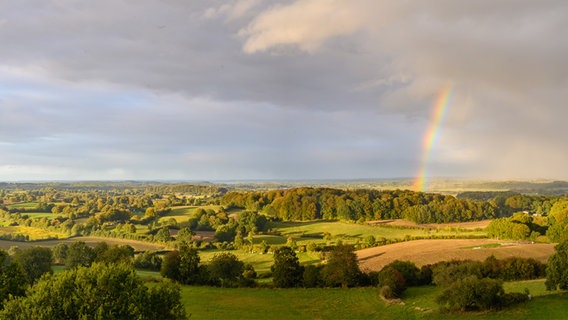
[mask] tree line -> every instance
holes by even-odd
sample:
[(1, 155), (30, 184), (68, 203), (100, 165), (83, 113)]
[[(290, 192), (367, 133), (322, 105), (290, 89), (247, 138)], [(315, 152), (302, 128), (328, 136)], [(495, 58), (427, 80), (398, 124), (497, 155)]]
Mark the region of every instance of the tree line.
[(355, 221), (359, 220), (363, 221), (393, 219), (403, 218), (418, 223), (437, 223), (460, 222), (507, 217), (518, 211), (529, 211), (536, 214), (548, 214), (553, 204), (557, 201), (559, 197), (528, 196), (509, 193), (504, 194), (498, 193), (486, 201), (482, 196), (478, 197), (473, 193), (460, 197), (448, 195), (423, 193), (406, 190), (370, 190), (366, 189), (348, 190), (325, 188), (314, 188), (303, 187), (294, 189), (247, 192), (229, 192), (221, 198), (221, 203), (230, 208), (235, 207), (255, 211), (261, 211), (270, 216), (285, 220), (312, 220), (317, 219), (334, 220), (338, 219)]

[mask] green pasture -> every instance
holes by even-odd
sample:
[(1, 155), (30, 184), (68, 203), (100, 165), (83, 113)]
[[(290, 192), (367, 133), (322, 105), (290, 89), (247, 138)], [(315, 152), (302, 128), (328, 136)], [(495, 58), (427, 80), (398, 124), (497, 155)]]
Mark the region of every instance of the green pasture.
[(27, 202), (23, 203), (16, 203), (7, 205), (6, 207), (13, 209), (19, 208), (23, 208), (30, 209), (35, 208), (39, 205), (38, 204), (37, 202)]
[[(233, 254), (239, 258), (240, 260), (253, 266), (258, 274), (269, 272), (274, 261), (274, 257), (272, 253), (263, 254), (255, 252), (246, 252), (242, 250), (233, 250), (229, 251), (217, 250), (209, 250), (205, 251), (199, 251), (200, 259), (202, 263), (208, 263), (215, 255), (223, 252), (227, 252)], [(309, 264), (320, 263), (321, 260), (318, 252), (296, 252), (297, 256), (301, 264), (305, 265)]]
[(40, 212), (26, 212), (21, 214), (23, 215), (21, 216), (25, 215), (29, 216), (31, 218), (43, 218), (43, 217), (51, 219), (54, 218), (56, 218), (63, 215), (56, 215), (52, 213)]
[[(303, 288), (287, 289), (245, 288), (227, 289), (208, 287), (182, 286), (182, 299), (192, 319), (433, 319), (501, 319), (505, 320), (530, 319), (565, 319), (568, 314), (568, 294), (554, 292), (547, 295), (536, 294), (531, 301), (504, 310), (479, 313), (440, 313), (434, 300), (441, 289), (432, 286), (409, 288), (405, 293), (401, 303), (386, 303), (380, 299), (378, 289), (373, 287), (344, 289), (336, 288)], [(525, 281), (510, 284), (513, 288), (525, 286)], [(542, 283), (543, 280), (538, 280), (533, 283)]]
[[(309, 222), (272, 222), (269, 227), (274, 231), (278, 232), (282, 237), (286, 238), (290, 237), (296, 241), (298, 245), (303, 245), (315, 241), (319, 243), (326, 243), (323, 239), (325, 232), (329, 233), (333, 241), (341, 240), (346, 243), (354, 243), (358, 241), (364, 241), (369, 235), (373, 235), (375, 238), (396, 239), (402, 240), (408, 237), (433, 237), (454, 236), (458, 237), (477, 236), (485, 236), (487, 232), (476, 230), (466, 230), (451, 228), (438, 228), (440, 229), (418, 228), (390, 227), (377, 225), (359, 224), (334, 221), (311, 221)], [(270, 239), (274, 244), (279, 242), (275, 239)]]
[(173, 207), (170, 212), (166, 215), (160, 217), (159, 221), (164, 222), (172, 218), (176, 219), (178, 223), (186, 222), (192, 217), (194, 212), (198, 209), (201, 208), (205, 210), (211, 209), (217, 212), (223, 207), (219, 205), (210, 205), (208, 206), (187, 206)]

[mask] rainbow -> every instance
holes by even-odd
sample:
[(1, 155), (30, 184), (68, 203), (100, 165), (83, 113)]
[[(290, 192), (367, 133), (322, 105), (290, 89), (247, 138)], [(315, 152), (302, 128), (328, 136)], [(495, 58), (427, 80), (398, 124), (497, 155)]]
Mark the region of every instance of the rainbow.
[(423, 141), (423, 153), (420, 167), (416, 180), (415, 178), (414, 189), (417, 191), (426, 191), (428, 179), (428, 165), (433, 147), (437, 142), (440, 129), (447, 112), (447, 110), (451, 100), (453, 87), (452, 85), (446, 85), (439, 93), (432, 113), (431, 120)]

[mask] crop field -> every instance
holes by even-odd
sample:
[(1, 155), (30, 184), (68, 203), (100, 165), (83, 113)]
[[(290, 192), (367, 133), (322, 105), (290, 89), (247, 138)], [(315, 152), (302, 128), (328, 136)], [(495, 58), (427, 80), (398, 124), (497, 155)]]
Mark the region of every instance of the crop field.
[(546, 262), (549, 256), (554, 253), (554, 248), (555, 244), (548, 244), (524, 242), (516, 242), (485, 239), (445, 239), (443, 240), (433, 239), (431, 240), (416, 240), (360, 250), (357, 253), (362, 270), (379, 270), (385, 265), (396, 259), (412, 261), (420, 266), (445, 260), (460, 259), (484, 260), (491, 255), (495, 255), (499, 259), (514, 256), (528, 258), (533, 258), (542, 262)]
[(469, 230), (483, 229), (487, 227), (492, 220), (486, 220), (466, 222), (445, 223), (437, 224), (418, 224), (414, 222), (408, 220), (402, 219), (393, 219), (391, 220), (370, 221), (367, 223), (374, 225), (381, 225), (400, 226), (417, 227), (435, 229), (440, 229), (453, 228)]
[(48, 239), (57, 238), (67, 238), (68, 235), (39, 228), (24, 226), (5, 226), (0, 228), (0, 235), (9, 234), (20, 234), (25, 236), (29, 236), (29, 239), (33, 241), (36, 240)]
[[(439, 312), (434, 300), (441, 290), (435, 286), (415, 287), (410, 288), (403, 294), (402, 303), (389, 304), (380, 299), (378, 289), (373, 287), (344, 289), (337, 288), (287, 289), (243, 288), (228, 289), (205, 287), (182, 286), (182, 299), (192, 319), (433, 319), (551, 319), (565, 319), (568, 312), (567, 293), (539, 294), (530, 289), (534, 297), (530, 302), (499, 311), (476, 313), (459, 313), (447, 314)], [(507, 287), (513, 287), (515, 291), (524, 291), (526, 280), (505, 285), (506, 291), (510, 291)], [(533, 283), (543, 284), (543, 280), (537, 280)]]

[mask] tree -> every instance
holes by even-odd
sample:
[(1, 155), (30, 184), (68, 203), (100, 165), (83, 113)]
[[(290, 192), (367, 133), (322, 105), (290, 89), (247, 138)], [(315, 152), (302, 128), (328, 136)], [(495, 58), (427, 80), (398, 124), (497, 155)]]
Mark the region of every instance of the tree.
[(386, 266), (378, 273), (378, 284), (381, 289), (381, 294), (384, 298), (388, 299), (392, 299), (400, 297), (403, 291), (406, 289), (404, 276), (396, 269), (390, 266)]
[(303, 269), (294, 251), (290, 247), (284, 246), (275, 250), (274, 255), (274, 263), (271, 269), (273, 276), (273, 283), (275, 287), (284, 288), (301, 286), (303, 278)]
[(4, 300), (9, 298), (9, 296), (21, 296), (25, 294), (25, 289), (28, 284), (27, 276), (21, 265), (17, 262), (11, 261), (9, 255), (4, 250), (0, 250), (0, 309), (2, 308)]
[(19, 250), (15, 256), (15, 260), (21, 265), (27, 276), (28, 281), (31, 285), (45, 273), (53, 273), (51, 268), (53, 260), (52, 253), (49, 248), (39, 247), (33, 247), (23, 250)]
[(94, 249), (90, 247), (84, 242), (80, 241), (72, 243), (69, 247), (67, 254), (67, 258), (65, 264), (68, 269), (74, 268), (78, 266), (90, 266), (96, 258), (96, 253)]
[(568, 289), (568, 241), (564, 241), (559, 244), (555, 246), (556, 252), (548, 258), (548, 265), (546, 269), (546, 280), (545, 284), (548, 290), (552, 290), (561, 289), (563, 290)]
[(501, 305), (505, 295), (501, 281), (487, 278), (479, 279), (473, 275), (465, 278), (457, 280), (444, 290), (436, 299), (437, 303), (444, 309), (465, 311), (472, 310), (486, 310), (495, 308)]
[(401, 273), (402, 277), (404, 278), (404, 282), (406, 286), (414, 286), (420, 284), (420, 271), (413, 262), (407, 261), (395, 260), (387, 265), (386, 267), (390, 267), (396, 270)]
[(155, 252), (144, 251), (135, 258), (134, 262), (134, 266), (137, 268), (158, 271), (160, 270), (162, 263), (162, 258)]
[(64, 264), (67, 257), (68, 247), (68, 245), (64, 243), (58, 243), (58, 244), (51, 248), (55, 264)]
[(165, 255), (162, 262), (161, 272), (162, 276), (179, 282), (183, 284), (194, 284), (202, 281), (199, 267), (200, 259), (197, 250), (181, 242), (179, 250), (173, 251)]
[(327, 259), (327, 263), (324, 267), (322, 272), (323, 278), (327, 286), (332, 286), (351, 287), (357, 285), (361, 274), (358, 264), (356, 255), (353, 246), (349, 245), (340, 245), (342, 246), (337, 246), (329, 252), (329, 256)]
[(7, 301), (4, 309), (0, 314), (0, 318), (20, 320), (53, 319), (187, 319), (184, 308), (180, 300), (180, 288), (174, 284), (166, 282), (148, 288), (138, 276), (133, 268), (125, 265), (95, 263), (91, 268), (81, 267), (65, 271), (56, 275), (49, 275), (42, 278), (30, 289), (25, 297), (13, 298)]
[(193, 236), (194, 238), (195, 234), (190, 228), (186, 227), (182, 228), (181, 228), (178, 233), (176, 238), (178, 242), (184, 242), (189, 243), (193, 241)]
[(324, 285), (321, 275), (321, 271), (324, 267), (320, 265), (308, 265), (304, 267), (303, 280), (303, 286), (308, 288), (315, 287), (320, 287)]
[(228, 253), (221, 253), (215, 255), (211, 260), (207, 266), (212, 282), (220, 285), (223, 287), (232, 287), (238, 285), (243, 276), (244, 268), (244, 263), (237, 258), (234, 254)]
[(134, 249), (128, 245), (116, 245), (108, 246), (105, 242), (100, 248), (98, 244), (95, 248), (95, 252), (97, 253), (95, 260), (96, 262), (113, 263), (122, 263), (131, 264), (134, 253)]

